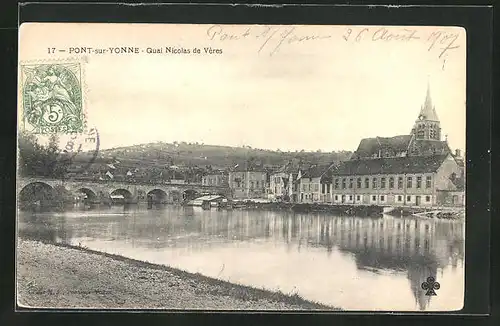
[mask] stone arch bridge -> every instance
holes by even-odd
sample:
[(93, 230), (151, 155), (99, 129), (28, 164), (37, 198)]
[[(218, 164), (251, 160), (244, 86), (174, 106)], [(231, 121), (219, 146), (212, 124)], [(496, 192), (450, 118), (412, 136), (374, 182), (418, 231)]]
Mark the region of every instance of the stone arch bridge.
[(206, 186), (198, 184), (173, 184), (169, 183), (153, 184), (143, 184), (137, 183), (117, 182), (109, 180), (63, 180), (40, 178), (17, 178), (17, 190), (18, 196), (31, 186), (38, 185), (39, 188), (54, 189), (61, 186), (72, 193), (77, 194), (85, 194), (88, 199), (93, 202), (102, 202), (111, 198), (112, 195), (122, 195), (127, 203), (136, 203), (140, 201), (145, 201), (151, 198), (156, 202), (173, 202), (186, 200), (195, 198), (203, 194), (222, 195), (227, 198), (231, 198), (231, 192), (228, 187)]

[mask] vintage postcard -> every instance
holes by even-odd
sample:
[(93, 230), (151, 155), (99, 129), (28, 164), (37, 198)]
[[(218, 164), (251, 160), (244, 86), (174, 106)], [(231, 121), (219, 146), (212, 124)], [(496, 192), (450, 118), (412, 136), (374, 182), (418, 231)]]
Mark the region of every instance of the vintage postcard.
[(54, 308), (202, 310), (450, 311), (459, 311), (464, 305), (466, 48), (466, 30), (458, 27), (408, 26), (358, 26), (23, 23), (19, 32), (17, 227), (17, 303), (22, 308)]

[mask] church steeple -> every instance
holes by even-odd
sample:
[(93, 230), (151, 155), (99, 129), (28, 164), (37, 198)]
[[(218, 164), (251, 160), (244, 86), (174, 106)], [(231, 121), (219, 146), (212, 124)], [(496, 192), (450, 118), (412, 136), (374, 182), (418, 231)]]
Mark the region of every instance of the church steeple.
[(420, 112), (412, 130), (412, 134), (416, 139), (433, 140), (441, 140), (441, 133), (440, 122), (436, 112), (435, 107), (432, 102), (430, 91), (430, 85), (428, 81), (426, 97), (424, 103), (421, 107)]
[(421, 119), (435, 121), (439, 122), (439, 118), (438, 117), (434, 105), (433, 107), (430, 91), (430, 85), (428, 81), (426, 97), (424, 104), (421, 108), (421, 110), (418, 119), (423, 120)]

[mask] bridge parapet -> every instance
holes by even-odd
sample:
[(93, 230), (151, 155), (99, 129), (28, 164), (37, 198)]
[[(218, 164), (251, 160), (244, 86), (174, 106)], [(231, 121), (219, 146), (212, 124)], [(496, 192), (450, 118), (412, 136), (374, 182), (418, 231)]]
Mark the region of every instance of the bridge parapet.
[(227, 198), (231, 197), (231, 190), (227, 187), (222, 187), (206, 186), (199, 184), (183, 184), (157, 183), (145, 184), (126, 182), (117, 182), (109, 180), (82, 180), (76, 179), (62, 180), (46, 178), (31, 178), (23, 177), (17, 179), (17, 187), (19, 192), (30, 183), (44, 183), (52, 187), (59, 185), (64, 186), (68, 191), (76, 192), (81, 189), (89, 190), (96, 195), (102, 193), (108, 196), (115, 191), (121, 189), (125, 190), (131, 193), (133, 197), (137, 197), (140, 193), (147, 194), (156, 189), (160, 190), (169, 195), (174, 192), (178, 192), (182, 193), (188, 190), (193, 190), (199, 193), (217, 193), (224, 194)]

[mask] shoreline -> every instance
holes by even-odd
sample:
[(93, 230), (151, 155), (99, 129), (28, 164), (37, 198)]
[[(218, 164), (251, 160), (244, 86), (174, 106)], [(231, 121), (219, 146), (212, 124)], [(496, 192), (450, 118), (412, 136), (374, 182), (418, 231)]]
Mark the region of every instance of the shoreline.
[(164, 265), (161, 265), (63, 243), (49, 243), (19, 238), (17, 246), (17, 302), (21, 307), (39, 309), (63, 308), (70, 309), (86, 309), (93, 308), (106, 309), (221, 310), (255, 310), (278, 311), (284, 310), (297, 311), (338, 311), (342, 309), (307, 300), (296, 294), (288, 294), (224, 281), (197, 273), (192, 273)]

